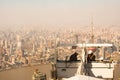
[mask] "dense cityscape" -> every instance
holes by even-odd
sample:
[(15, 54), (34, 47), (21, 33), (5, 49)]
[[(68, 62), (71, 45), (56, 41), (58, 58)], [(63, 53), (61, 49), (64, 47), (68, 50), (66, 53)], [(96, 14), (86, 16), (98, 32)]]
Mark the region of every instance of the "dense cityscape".
[[(90, 27), (78, 28), (79, 29), (74, 28), (62, 29), (57, 29), (57, 28), (54, 30), (40, 29), (38, 30), (33, 27), (34, 28), (28, 29), (29, 28), (24, 28), (14, 31), (16, 30), (1, 30), (0, 35), (0, 66), (1, 70), (5, 69), (14, 65), (20, 65), (25, 64), (29, 65), (32, 63), (51, 63), (52, 60), (53, 62), (55, 52), (57, 47), (61, 44), (67, 44), (74, 43), (72, 44), (81, 43), (91, 43), (91, 31)], [(112, 26), (108, 28), (106, 27), (98, 29), (98, 27), (94, 29), (94, 42), (97, 43), (112, 43), (114, 46), (115, 47), (111, 49), (113, 50), (107, 53), (112, 53), (116, 51), (118, 51), (119, 53), (120, 47), (120, 37), (119, 26), (117, 27)], [(63, 51), (64, 52), (65, 52), (64, 48)], [(62, 55), (65, 56), (65, 55), (66, 54)]]

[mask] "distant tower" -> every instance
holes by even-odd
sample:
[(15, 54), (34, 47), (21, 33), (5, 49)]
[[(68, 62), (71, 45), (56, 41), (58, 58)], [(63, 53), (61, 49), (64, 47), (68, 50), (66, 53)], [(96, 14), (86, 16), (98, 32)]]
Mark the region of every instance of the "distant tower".
[(4, 45), (4, 40), (1, 40), (1, 47), (5, 46)]
[(10, 47), (10, 54), (13, 54), (13, 44), (11, 42)]
[(8, 42), (9, 41), (5, 40), (5, 47), (7, 50), (8, 46)]
[(94, 43), (94, 26), (93, 21), (93, 17), (91, 17), (91, 42)]
[(22, 43), (19, 35), (17, 35), (17, 49), (20, 50), (22, 49)]
[(33, 49), (32, 50), (34, 54), (36, 50), (35, 47), (35, 43), (33, 43), (33, 47), (32, 45)]
[(76, 43), (79, 43), (78, 34), (75, 34)]
[(60, 38), (58, 38), (60, 37), (56, 38), (56, 42), (55, 43), (57, 48), (60, 44)]
[(43, 46), (44, 41), (42, 36), (40, 36), (40, 43), (39, 44), (41, 49)]
[(32, 50), (34, 54), (36, 50), (36, 42), (37, 44), (35, 37), (35, 32), (34, 35), (32, 38), (33, 41)]

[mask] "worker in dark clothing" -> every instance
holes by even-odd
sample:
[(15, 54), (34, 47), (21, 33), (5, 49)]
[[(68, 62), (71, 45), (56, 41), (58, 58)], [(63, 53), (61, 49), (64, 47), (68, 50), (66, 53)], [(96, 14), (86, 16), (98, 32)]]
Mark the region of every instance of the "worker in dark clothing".
[(76, 52), (70, 56), (70, 61), (77, 61), (77, 57), (78, 53)]
[(93, 52), (92, 52), (88, 54), (87, 59), (88, 62), (95, 61), (95, 54), (94, 56)]

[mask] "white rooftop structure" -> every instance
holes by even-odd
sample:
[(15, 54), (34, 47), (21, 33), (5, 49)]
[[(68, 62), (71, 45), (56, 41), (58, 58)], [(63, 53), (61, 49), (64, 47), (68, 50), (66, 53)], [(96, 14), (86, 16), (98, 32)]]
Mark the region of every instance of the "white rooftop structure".
[(77, 75), (69, 78), (64, 78), (61, 80), (103, 80), (105, 79), (101, 79), (88, 76), (81, 75)]
[(88, 44), (84, 43), (82, 44), (60, 44), (60, 46), (72, 46), (85, 47), (106, 47), (113, 46), (113, 44), (106, 43), (100, 44), (96, 44), (98, 43), (92, 44), (93, 43), (90, 44), (86, 43)]

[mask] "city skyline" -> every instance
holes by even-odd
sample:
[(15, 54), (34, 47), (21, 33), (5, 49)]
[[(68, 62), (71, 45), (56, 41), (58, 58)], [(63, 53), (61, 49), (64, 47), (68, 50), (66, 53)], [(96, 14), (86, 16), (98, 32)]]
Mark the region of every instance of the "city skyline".
[(20, 25), (44, 25), (44, 26), (49, 28), (49, 26), (59, 26), (64, 27), (67, 25), (68, 27), (72, 26), (76, 25), (74, 26), (90, 25), (91, 21), (91, 16), (93, 16), (93, 20), (95, 25), (102, 25), (106, 26), (111, 25), (120, 25), (120, 5), (120, 1), (118, 0), (62, 0), (58, 1), (54, 0), (20, 0), (22, 1), (16, 0), (0, 0), (0, 26), (8, 25), (15, 25), (13, 26)]

